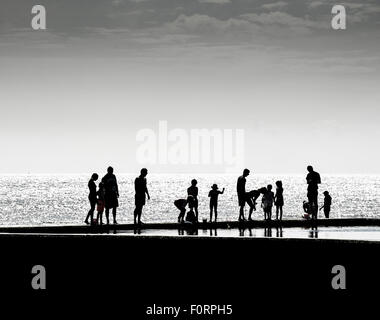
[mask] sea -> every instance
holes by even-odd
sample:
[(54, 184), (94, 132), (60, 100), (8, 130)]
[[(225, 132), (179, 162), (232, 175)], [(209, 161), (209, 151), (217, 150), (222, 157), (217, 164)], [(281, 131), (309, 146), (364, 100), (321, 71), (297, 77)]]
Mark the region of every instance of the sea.
[[(79, 225), (83, 223), (89, 209), (88, 192), (87, 184), (90, 177), (88, 174), (8, 174), (0, 176), (0, 225), (4, 226), (27, 225)], [(208, 193), (214, 183), (218, 184), (220, 190), (225, 187), (225, 193), (219, 196), (218, 213), (218, 221), (236, 220), (238, 216), (238, 204), (236, 192), (236, 184), (237, 176), (230, 174), (149, 174), (147, 178), (149, 191), (151, 198), (143, 209), (142, 221), (147, 223), (156, 222), (177, 222), (178, 211), (172, 203), (177, 199), (186, 198), (186, 191), (192, 179), (197, 179), (199, 191), (199, 214), (200, 220), (209, 218), (209, 202)], [(319, 189), (319, 205), (323, 204), (323, 191), (328, 190), (332, 197), (331, 218), (380, 218), (380, 175), (322, 175), (322, 183)], [(302, 204), (306, 197), (306, 184), (305, 175), (280, 175), (256, 174), (248, 176), (246, 187), (247, 191), (255, 189), (271, 184), (275, 187), (275, 181), (282, 180), (284, 189), (284, 219), (300, 219), (303, 214)], [(129, 174), (117, 174), (120, 195), (117, 215), (119, 223), (133, 223), (134, 197), (134, 180), (137, 175)], [(263, 219), (263, 211), (258, 205), (257, 210), (253, 215), (253, 219)], [(324, 217), (322, 211), (319, 216)]]

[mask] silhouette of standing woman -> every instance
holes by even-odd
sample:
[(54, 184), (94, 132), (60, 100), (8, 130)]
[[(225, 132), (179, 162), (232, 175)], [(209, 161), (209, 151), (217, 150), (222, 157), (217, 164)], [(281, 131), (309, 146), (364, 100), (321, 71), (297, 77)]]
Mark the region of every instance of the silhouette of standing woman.
[(243, 174), (243, 175), (238, 178), (237, 183), (237, 189), (238, 201), (240, 209), (239, 218), (238, 220), (241, 221), (245, 221), (244, 213), (244, 209), (247, 198), (246, 193), (245, 187), (246, 183), (246, 177), (250, 174), (250, 170), (248, 169), (244, 169)]
[(306, 179), (308, 186), (307, 191), (307, 195), (309, 204), (311, 211), (312, 217), (313, 219), (317, 219), (318, 207), (318, 186), (321, 182), (320, 174), (318, 172), (314, 171), (312, 166), (309, 165), (307, 168), (308, 172)]
[(108, 225), (109, 223), (109, 210), (112, 209), (113, 219), (113, 224), (117, 224), (116, 218), (116, 214), (117, 208), (119, 205), (118, 200), (119, 194), (117, 181), (116, 177), (113, 173), (113, 168), (108, 166), (107, 173), (102, 179), (103, 185), (104, 183), (105, 195), (105, 208), (106, 208), (105, 212), (107, 223)]
[(148, 171), (146, 168), (142, 168), (140, 172), (140, 176), (136, 178), (134, 183), (135, 187), (135, 201), (134, 220), (134, 224), (136, 224), (136, 217), (137, 219), (137, 223), (139, 224), (143, 223), (141, 221), (142, 209), (146, 202), (146, 198), (145, 195), (147, 195), (149, 201), (150, 197), (147, 187), (147, 183), (146, 178)]
[[(95, 209), (95, 208), (97, 201), (97, 188), (95, 182), (98, 178), (98, 174), (94, 173), (88, 183), (89, 192), (89, 196), (88, 196), (90, 203), (90, 209), (85, 220), (85, 222), (86, 224), (93, 223), (93, 216)], [(88, 220), (90, 217), (90, 223)]]

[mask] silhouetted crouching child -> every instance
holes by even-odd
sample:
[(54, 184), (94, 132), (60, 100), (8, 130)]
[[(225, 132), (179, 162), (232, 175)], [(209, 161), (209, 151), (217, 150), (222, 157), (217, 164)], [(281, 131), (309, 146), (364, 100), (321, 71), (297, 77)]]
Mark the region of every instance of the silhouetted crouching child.
[(328, 191), (324, 191), (323, 193), (325, 197), (324, 198), (324, 204), (319, 210), (325, 209), (324, 210), (324, 212), (325, 218), (329, 218), (329, 216), (331, 208), (332, 198), (329, 193)]
[(309, 202), (305, 201), (303, 201), (303, 207), (304, 213), (303, 218), (306, 219), (310, 219), (310, 217), (311, 211)]
[[(194, 215), (195, 217), (194, 210), (194, 197), (190, 195), (190, 196), (187, 197), (187, 199), (179, 199), (174, 201), (174, 205), (180, 210), (180, 213), (178, 217), (178, 223), (183, 223), (184, 221), (186, 210), (186, 206), (188, 205), (190, 210)], [(189, 219), (191, 220), (190, 216), (191, 216), (191, 212), (190, 214)]]
[(272, 190), (272, 185), (269, 184), (266, 189), (267, 191), (263, 194), (262, 201), (262, 206), (264, 213), (264, 219), (267, 220), (271, 220), (273, 203), (274, 203), (274, 193), (270, 190)]
[(208, 197), (210, 197), (210, 222), (212, 222), (213, 211), (214, 211), (215, 217), (215, 222), (217, 222), (217, 214), (218, 198), (219, 194), (223, 194), (225, 189), (224, 187), (222, 191), (217, 190), (219, 189), (218, 188), (217, 184), (213, 184), (213, 185), (211, 188), (213, 189), (209, 191)]
[(256, 207), (257, 203), (256, 201), (260, 195), (266, 192), (266, 188), (260, 188), (262, 189), (255, 190), (251, 190), (251, 191), (246, 193), (246, 203), (250, 206), (248, 219), (250, 221), (252, 221), (252, 215), (253, 211), (256, 211)]

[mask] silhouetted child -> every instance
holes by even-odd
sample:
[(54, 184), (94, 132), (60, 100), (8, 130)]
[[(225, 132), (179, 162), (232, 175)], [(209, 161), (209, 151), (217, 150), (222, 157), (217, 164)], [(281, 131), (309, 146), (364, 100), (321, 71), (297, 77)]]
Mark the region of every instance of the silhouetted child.
[(267, 220), (271, 220), (273, 203), (274, 203), (274, 193), (270, 190), (272, 190), (272, 185), (269, 184), (266, 189), (266, 191), (263, 195), (262, 200), (262, 206), (264, 213), (264, 219)]
[(310, 216), (311, 210), (309, 202), (305, 201), (303, 201), (303, 209), (305, 213), (303, 216), (304, 219), (310, 219)]
[(190, 195), (190, 196), (187, 197), (187, 199), (179, 199), (175, 201), (174, 200), (174, 204), (180, 211), (180, 213), (178, 217), (178, 222), (183, 224), (186, 211), (186, 206), (187, 204), (190, 210), (190, 211), (194, 211), (194, 197)]
[(210, 197), (210, 222), (212, 222), (213, 210), (215, 214), (215, 222), (217, 222), (217, 212), (218, 198), (219, 194), (223, 194), (225, 189), (224, 187), (222, 191), (217, 190), (219, 189), (218, 188), (217, 184), (213, 184), (212, 188), (209, 192), (208, 197)]
[(251, 214), (252, 216), (253, 211), (256, 211), (256, 207), (257, 203), (256, 201), (260, 195), (260, 194), (264, 194), (267, 191), (266, 188), (262, 188), (257, 190), (252, 190), (246, 193), (246, 201), (250, 208), (249, 212), (248, 221), (252, 221)]
[(194, 200), (194, 204), (193, 207), (195, 211), (196, 219), (198, 222), (198, 192), (197, 181), (198, 180), (194, 179), (191, 181), (191, 185), (187, 190), (187, 194), (193, 196)]
[(331, 208), (332, 198), (329, 193), (328, 191), (324, 191), (323, 193), (325, 197), (324, 198), (324, 205), (318, 210), (324, 209), (324, 212), (325, 218), (329, 218), (330, 210)]
[(97, 192), (97, 223), (101, 225), (103, 224), (102, 218), (105, 207), (105, 192), (104, 183), (100, 182), (99, 184), (99, 188)]
[(179, 199), (174, 201), (174, 205), (180, 210), (180, 213), (178, 217), (178, 223), (184, 222), (184, 217), (186, 212), (186, 208), (188, 201), (187, 203), (187, 199)]
[(282, 181), (276, 181), (276, 192), (275, 197), (276, 215), (276, 220), (278, 220), (278, 217), (280, 213), (280, 220), (282, 220), (283, 210), (284, 201), (283, 196), (283, 192)]

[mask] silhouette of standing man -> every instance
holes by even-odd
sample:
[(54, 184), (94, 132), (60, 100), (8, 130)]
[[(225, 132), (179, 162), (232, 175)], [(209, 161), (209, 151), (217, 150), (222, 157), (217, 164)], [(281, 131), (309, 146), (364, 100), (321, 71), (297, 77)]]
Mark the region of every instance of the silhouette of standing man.
[(240, 208), (239, 221), (245, 221), (244, 212), (244, 207), (247, 199), (245, 187), (246, 183), (246, 177), (250, 174), (250, 170), (244, 168), (243, 175), (238, 178), (237, 183), (237, 191), (239, 206)]
[(139, 224), (143, 223), (141, 221), (142, 209), (146, 202), (146, 200), (145, 193), (148, 197), (148, 201), (150, 198), (150, 196), (147, 188), (147, 184), (146, 177), (148, 173), (148, 169), (144, 168), (142, 170), (141, 168), (140, 176), (136, 178), (134, 183), (135, 185), (135, 201), (134, 220), (134, 224), (136, 224), (136, 217), (137, 219), (137, 223)]
[(117, 181), (116, 177), (113, 173), (113, 168), (108, 166), (107, 173), (102, 179), (103, 185), (104, 183), (105, 193), (105, 208), (106, 208), (105, 212), (107, 223), (108, 226), (109, 222), (109, 211), (112, 207), (113, 220), (113, 224), (117, 224), (116, 217), (116, 212), (117, 208), (119, 205), (118, 200), (119, 194)]
[(312, 219), (317, 219), (318, 207), (318, 184), (321, 184), (321, 180), (320, 175), (318, 172), (314, 171), (313, 167), (310, 164), (307, 168), (308, 173), (306, 179), (308, 185), (307, 192), (307, 196), (312, 215)]

